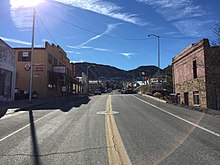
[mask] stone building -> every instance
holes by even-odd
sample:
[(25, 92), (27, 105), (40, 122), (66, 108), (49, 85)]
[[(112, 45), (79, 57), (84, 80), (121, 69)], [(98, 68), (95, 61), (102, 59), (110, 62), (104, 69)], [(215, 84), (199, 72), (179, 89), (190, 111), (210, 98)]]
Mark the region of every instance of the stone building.
[(2, 40), (0, 38), (0, 101), (13, 101), (14, 99), (15, 86), (16, 68), (15, 58), (14, 54), (14, 50)]
[(193, 106), (199, 106), (207, 108), (216, 109), (220, 109), (220, 46), (210, 46), (208, 39), (204, 39), (196, 43), (189, 46), (185, 49), (179, 54), (172, 59), (173, 72), (173, 76), (174, 90), (177, 98), (177, 102), (188, 105)]
[[(45, 47), (39, 48), (34, 48), (33, 67), (33, 77), (32, 90), (37, 92), (39, 98), (55, 97), (65, 95), (73, 94), (76, 86), (80, 85), (78, 80), (73, 76), (72, 65), (65, 51), (58, 45), (57, 46), (53, 44), (51, 45), (47, 42), (45, 42)], [(25, 91), (29, 91), (30, 64), (31, 56), (31, 48), (14, 48), (15, 52), (17, 72), (16, 83), (16, 88), (18, 88)]]

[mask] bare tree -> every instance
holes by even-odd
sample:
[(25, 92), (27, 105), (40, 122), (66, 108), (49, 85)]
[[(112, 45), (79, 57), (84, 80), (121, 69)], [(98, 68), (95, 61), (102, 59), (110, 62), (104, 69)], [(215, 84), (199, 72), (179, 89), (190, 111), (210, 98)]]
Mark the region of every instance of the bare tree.
[(216, 37), (216, 39), (212, 41), (212, 45), (216, 46), (220, 46), (220, 21), (217, 21), (215, 24), (215, 26), (212, 31), (213, 31), (213, 32)]

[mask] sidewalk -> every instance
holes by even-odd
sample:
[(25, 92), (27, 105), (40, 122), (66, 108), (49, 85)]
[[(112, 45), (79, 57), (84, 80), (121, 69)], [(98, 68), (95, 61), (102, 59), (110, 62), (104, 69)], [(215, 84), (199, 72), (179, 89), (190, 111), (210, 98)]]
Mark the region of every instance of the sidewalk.
[(86, 96), (81, 95), (71, 95), (73, 96), (58, 97), (52, 98), (36, 99), (32, 99), (32, 104), (31, 102), (30, 104), (28, 99), (20, 100), (16, 100), (12, 102), (0, 102), (0, 118), (4, 116), (5, 115), (13, 113), (16, 111), (23, 109), (29, 109), (37, 106), (46, 104), (51, 102), (55, 102), (65, 100), (70, 100), (68, 101), (74, 100), (78, 100), (78, 99)]
[(167, 103), (167, 101), (165, 100), (160, 99), (146, 94), (141, 94), (144, 96), (152, 99), (163, 103)]

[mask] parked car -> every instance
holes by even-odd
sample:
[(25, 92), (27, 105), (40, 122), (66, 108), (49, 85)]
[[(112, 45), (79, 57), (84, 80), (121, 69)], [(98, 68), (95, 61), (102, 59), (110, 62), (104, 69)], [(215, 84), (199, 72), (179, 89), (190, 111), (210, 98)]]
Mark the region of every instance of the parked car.
[[(15, 100), (26, 99), (30, 98), (29, 97), (29, 91), (25, 91), (21, 89), (17, 88), (15, 88)], [(32, 93), (32, 97), (33, 99), (38, 98), (38, 95), (36, 91), (33, 91)]]
[(36, 91), (33, 91), (32, 94), (32, 98), (34, 99), (38, 98), (38, 95)]
[(94, 93), (96, 95), (101, 95), (101, 90), (100, 89), (96, 89)]
[(133, 91), (135, 90), (129, 89), (127, 89), (123, 91), (123, 94), (136, 94), (138, 92)]
[(26, 98), (25, 97), (25, 95), (24, 90), (18, 89), (20, 88), (15, 88), (15, 100), (18, 100)]

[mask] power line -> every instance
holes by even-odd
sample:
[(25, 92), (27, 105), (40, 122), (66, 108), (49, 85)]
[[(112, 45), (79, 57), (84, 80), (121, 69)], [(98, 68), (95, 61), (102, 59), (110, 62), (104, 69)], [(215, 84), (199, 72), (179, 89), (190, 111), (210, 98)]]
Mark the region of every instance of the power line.
[[(71, 26), (82, 30), (87, 32), (92, 33), (96, 35), (100, 35), (100, 33), (96, 32), (80, 26), (73, 24), (65, 20), (53, 15), (49, 13), (44, 11), (44, 13), (45, 13), (50, 16), (58, 20)], [(107, 35), (103, 35), (103, 37), (106, 37), (119, 40), (132, 41), (144, 41), (149, 39), (151, 39), (147, 37), (147, 33), (146, 36), (146, 38), (126, 38), (118, 37), (106, 34)], [(194, 39), (203, 38), (201, 37), (182, 37), (166, 36), (160, 36), (160, 38), (169, 39), (181, 40), (188, 39)]]
[[(87, 32), (92, 33), (96, 35), (100, 35), (100, 33), (93, 31), (77, 25), (75, 25), (65, 20), (60, 18), (48, 13), (49, 12), (43, 12), (50, 16), (58, 20), (71, 26), (82, 30)], [(133, 41), (142, 40), (146, 40), (147, 38), (148, 37), (144, 38), (123, 38), (110, 35), (107, 34), (102, 37), (106, 37), (120, 40), (128, 40)]]
[(36, 14), (40, 21), (40, 22), (43, 26), (52, 39), (55, 44), (57, 44), (56, 40), (55, 39), (49, 31), (45, 25), (40, 17), (37, 13), (37, 12), (36, 10)]

